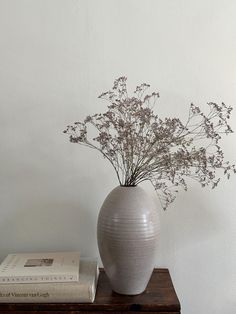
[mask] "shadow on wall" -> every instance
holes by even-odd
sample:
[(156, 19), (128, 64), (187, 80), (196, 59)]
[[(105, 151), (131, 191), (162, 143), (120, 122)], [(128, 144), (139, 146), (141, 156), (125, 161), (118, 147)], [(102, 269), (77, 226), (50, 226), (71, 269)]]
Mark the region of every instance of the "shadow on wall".
[(1, 248), (0, 259), (2, 260), (7, 254), (17, 252), (64, 251), (79, 250), (82, 256), (93, 256), (96, 249), (96, 223), (92, 215), (91, 211), (86, 208), (81, 204), (77, 204), (66, 202), (44, 202), (40, 201), (28, 203), (26, 209), (20, 209), (7, 219), (1, 222), (0, 227)]
[(197, 242), (206, 241), (211, 238), (214, 238), (216, 234), (218, 235), (226, 229), (227, 223), (224, 219), (223, 210), (220, 206), (219, 202), (216, 201), (215, 195), (219, 193), (219, 191), (209, 189), (193, 188), (192, 190), (182, 194), (177, 207), (173, 214), (172, 221), (174, 227), (176, 231), (180, 236), (180, 243), (183, 243), (184, 246), (190, 245)]
[[(170, 267), (176, 258), (176, 254), (178, 255), (183, 250), (188, 250), (189, 248), (201, 246), (201, 244), (221, 235), (227, 230), (227, 217), (224, 217), (223, 212), (214, 195), (218, 191), (206, 190), (208, 189), (203, 190), (197, 187), (191, 187), (188, 192), (181, 191), (177, 196), (176, 200), (168, 207), (166, 211), (160, 210), (161, 229), (160, 238), (160, 246), (159, 250), (160, 254), (160, 264), (164, 267)], [(160, 207), (159, 201), (156, 197), (155, 203)], [(222, 215), (218, 214), (222, 211)], [(153, 196), (155, 198), (154, 193)]]

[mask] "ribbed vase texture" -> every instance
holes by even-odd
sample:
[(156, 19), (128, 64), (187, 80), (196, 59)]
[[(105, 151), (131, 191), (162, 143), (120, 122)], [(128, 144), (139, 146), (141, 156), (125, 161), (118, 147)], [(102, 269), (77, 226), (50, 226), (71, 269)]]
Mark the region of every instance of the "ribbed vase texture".
[(113, 291), (122, 294), (133, 295), (142, 293), (146, 288), (154, 267), (159, 230), (159, 218), (154, 203), (145, 191), (138, 186), (134, 187), (123, 187), (119, 186), (112, 190), (105, 200), (101, 208), (98, 219), (97, 231), (98, 245), (100, 254), (105, 271), (110, 281)]

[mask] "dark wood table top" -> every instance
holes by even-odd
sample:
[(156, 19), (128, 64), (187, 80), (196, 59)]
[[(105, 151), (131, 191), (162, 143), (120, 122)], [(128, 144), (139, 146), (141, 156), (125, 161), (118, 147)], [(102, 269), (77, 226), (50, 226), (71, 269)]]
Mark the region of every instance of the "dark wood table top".
[(172, 281), (168, 269), (154, 269), (153, 273), (147, 288), (142, 294), (134, 296), (126, 296), (117, 294), (111, 290), (108, 279), (103, 269), (100, 269), (100, 273), (96, 297), (94, 303), (89, 304), (75, 303), (0, 303), (0, 313), (3, 314), (14, 313), (21, 314), (25, 313), (29, 314), (40, 313), (48, 313), (52, 314), (67, 313), (73, 314), (80, 313), (104, 313), (109, 311), (113, 313), (124, 313), (128, 312), (137, 313), (149, 313), (147, 312), (166, 314), (170, 313), (175, 314), (180, 313), (180, 304), (172, 283)]

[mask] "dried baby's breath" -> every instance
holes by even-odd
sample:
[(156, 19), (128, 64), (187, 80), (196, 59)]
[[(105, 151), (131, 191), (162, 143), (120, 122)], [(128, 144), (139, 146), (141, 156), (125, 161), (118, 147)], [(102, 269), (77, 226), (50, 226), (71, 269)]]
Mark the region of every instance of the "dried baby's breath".
[[(220, 105), (212, 102), (208, 103), (209, 110), (208, 114), (204, 114), (198, 106), (190, 105), (188, 117), (186, 123), (182, 123), (179, 118), (167, 118), (161, 119), (153, 110), (160, 93), (154, 92), (148, 95), (146, 92), (150, 86), (144, 83), (137, 87), (133, 95), (129, 96), (126, 85), (127, 77), (119, 77), (114, 83), (112, 90), (101, 94), (99, 98), (109, 101), (107, 112), (85, 117), (84, 122), (77, 122), (67, 127), (64, 133), (69, 134), (71, 142), (80, 144), (99, 151), (111, 163), (121, 186), (135, 186), (144, 181), (150, 181), (157, 191), (164, 209), (173, 201), (180, 187), (187, 191), (186, 177), (198, 181), (204, 187), (209, 185), (214, 189), (221, 179), (217, 176), (216, 170), (220, 168), (229, 179), (231, 172), (236, 173), (235, 166), (224, 160), (224, 155), (219, 144), (222, 134), (227, 134), (233, 132), (228, 123), (232, 109), (233, 108), (222, 103)], [(95, 128), (97, 135), (93, 138), (88, 136), (89, 127)]]

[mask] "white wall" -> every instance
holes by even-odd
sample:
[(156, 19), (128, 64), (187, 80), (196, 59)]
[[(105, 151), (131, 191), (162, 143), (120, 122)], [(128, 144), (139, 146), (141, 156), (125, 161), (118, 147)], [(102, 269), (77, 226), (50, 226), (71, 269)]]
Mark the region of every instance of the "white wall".
[[(224, 102), (236, 107), (236, 1), (200, 0), (156, 0), (99, 0), (0, 0), (0, 201), (0, 258), (13, 251), (68, 250), (79, 249), (83, 255), (98, 255), (96, 243), (96, 221), (99, 209), (107, 193), (117, 184), (115, 175), (110, 166), (98, 155), (79, 146), (70, 144), (62, 131), (68, 123), (82, 119), (88, 114), (104, 111), (105, 104), (97, 99), (98, 95), (112, 86), (113, 80), (121, 75), (128, 76), (130, 89), (142, 82), (150, 83), (161, 95), (158, 110), (161, 116), (177, 116), (185, 120), (190, 101), (205, 107), (207, 101)], [(236, 224), (235, 197), (236, 177), (229, 181), (223, 180), (219, 188), (212, 191), (193, 184), (187, 193), (181, 193), (175, 203), (165, 213), (160, 209), (162, 232), (156, 265), (169, 268), (182, 305), (182, 314), (233, 314), (236, 304)], [(226, 138), (223, 145), (227, 159), (236, 161), (235, 134)], [(236, 112), (232, 113), (231, 125), (236, 131)]]

